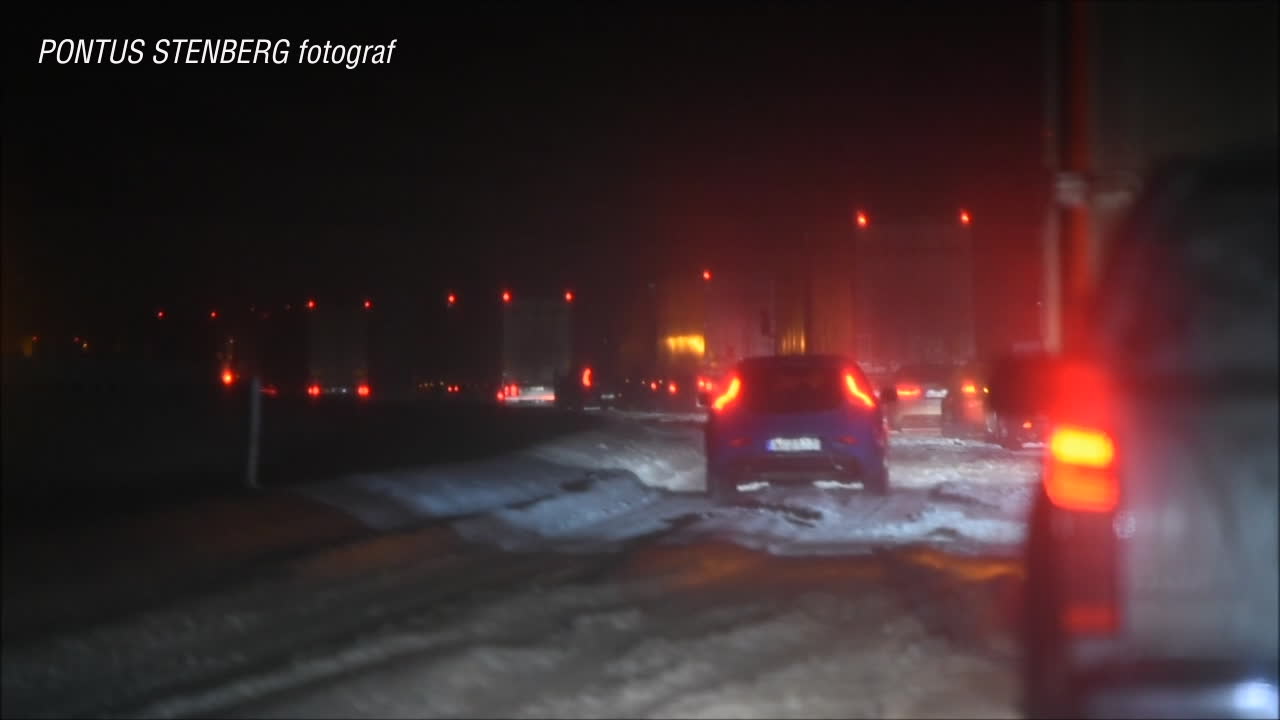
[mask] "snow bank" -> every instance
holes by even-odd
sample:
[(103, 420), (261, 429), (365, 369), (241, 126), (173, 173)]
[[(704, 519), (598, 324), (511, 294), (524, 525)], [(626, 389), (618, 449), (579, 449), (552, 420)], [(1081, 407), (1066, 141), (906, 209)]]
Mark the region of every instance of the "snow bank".
[[(351, 475), (333, 482), (301, 488), (300, 494), (350, 513), (370, 528), (383, 531), (402, 528), (429, 518), (461, 517), (525, 505), (559, 495), (586, 476), (628, 474), (639, 480), (640, 485), (625, 492), (638, 492), (641, 486), (678, 491), (700, 491), (704, 486), (704, 469), (699, 430), (692, 428), (647, 426), (639, 423), (613, 422), (603, 428), (567, 436), (502, 457), (441, 466)], [(588, 505), (579, 498), (569, 498), (577, 518)], [(594, 501), (612, 502), (608, 497), (593, 495)], [(546, 522), (532, 524), (546, 530)]]

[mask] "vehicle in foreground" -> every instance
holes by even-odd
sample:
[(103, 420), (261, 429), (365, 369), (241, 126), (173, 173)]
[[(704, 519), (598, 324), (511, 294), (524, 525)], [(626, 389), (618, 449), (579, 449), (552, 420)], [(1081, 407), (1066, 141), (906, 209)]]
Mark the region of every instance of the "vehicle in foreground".
[(1278, 342), (1277, 195), (1276, 149), (1267, 151), (1179, 165), (1157, 175), (1110, 248), (1101, 284), (1087, 318), (1088, 338), (1071, 356), (1055, 358), (1051, 383), (1051, 430), (1042, 477), (1028, 526), (1023, 679), (1026, 708), (1033, 717), (1277, 717), (1278, 566), (1277, 533)]
[(889, 471), (887, 461), (887, 429), (880, 406), (865, 375), (852, 360), (834, 355), (790, 355), (750, 358), (737, 364), (722, 391), (714, 396), (705, 429), (707, 494), (717, 502), (730, 503), (745, 493), (771, 486), (810, 486), (827, 489), (860, 489), (881, 495), (889, 492)]

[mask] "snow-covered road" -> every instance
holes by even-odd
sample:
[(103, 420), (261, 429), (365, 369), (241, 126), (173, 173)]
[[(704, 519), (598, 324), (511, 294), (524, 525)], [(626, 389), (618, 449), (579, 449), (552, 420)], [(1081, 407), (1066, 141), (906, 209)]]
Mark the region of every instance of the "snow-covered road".
[(824, 492), (760, 493), (742, 507), (713, 507), (703, 495), (700, 429), (688, 418), (613, 418), (600, 428), (492, 461), (353, 477), (300, 491), (385, 534), (292, 559), (267, 579), (92, 630), (4, 650), (4, 714), (39, 715), (110, 713), (167, 717), (226, 713), (269, 717), (584, 716), (1009, 716), (1013, 713), (1009, 622), (1020, 572), (1016, 557), (1039, 454), (922, 434), (896, 434), (891, 441), (892, 494), (887, 498)]

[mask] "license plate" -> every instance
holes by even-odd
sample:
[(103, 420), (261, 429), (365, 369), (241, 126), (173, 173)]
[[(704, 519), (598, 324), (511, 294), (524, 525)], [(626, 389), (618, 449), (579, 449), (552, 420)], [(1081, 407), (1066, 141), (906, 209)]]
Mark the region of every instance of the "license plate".
[(768, 441), (767, 447), (770, 452), (809, 452), (821, 450), (821, 444), (819, 438), (809, 437), (800, 437), (798, 438), (773, 438)]
[(944, 398), (947, 394), (946, 390), (929, 390), (925, 392), (925, 398)]

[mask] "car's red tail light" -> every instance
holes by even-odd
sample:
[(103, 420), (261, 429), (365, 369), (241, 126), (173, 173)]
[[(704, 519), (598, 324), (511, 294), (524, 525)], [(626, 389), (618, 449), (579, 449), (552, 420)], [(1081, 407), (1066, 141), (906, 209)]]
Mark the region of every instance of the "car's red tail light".
[(1046, 492), (1055, 505), (1063, 509), (1101, 513), (1113, 511), (1119, 502), (1119, 487), (1114, 471), (1115, 446), (1109, 435), (1103, 431), (1091, 428), (1065, 425), (1054, 428), (1049, 441), (1049, 456), (1044, 479)]
[(668, 384), (668, 392), (673, 395), (677, 394), (678, 388), (677, 384), (673, 381)]
[(730, 382), (728, 387), (724, 394), (723, 394), (714, 401), (713, 406), (715, 410), (719, 411), (723, 410), (737, 398), (741, 391), (741, 382), (738, 377), (734, 377)]
[(370, 385), (364, 384), (359, 384), (356, 391), (359, 397), (369, 397), (371, 393)]
[(850, 372), (846, 372), (844, 378), (847, 389), (851, 396), (869, 408), (875, 408), (875, 402), (871, 395), (865, 389), (861, 388), (854, 374)]
[(913, 397), (917, 397), (921, 395), (921, 390), (919, 387), (910, 385), (900, 385), (895, 388), (899, 397), (905, 397), (909, 398)]
[(965, 382), (961, 388), (961, 392), (966, 395), (973, 395), (977, 393), (977, 388), (975, 384), (971, 382)]
[(583, 370), (581, 378), (581, 382), (584, 387), (589, 388), (593, 386), (593, 376), (592, 369), (588, 367)]
[(312, 397), (318, 397), (321, 393), (321, 388), (317, 385), (312, 385), (308, 386), (307, 390), (307, 394)]
[(234, 374), (229, 370), (224, 370), (221, 376), (221, 380), (224, 385), (229, 386), (233, 384), (235, 379)]

